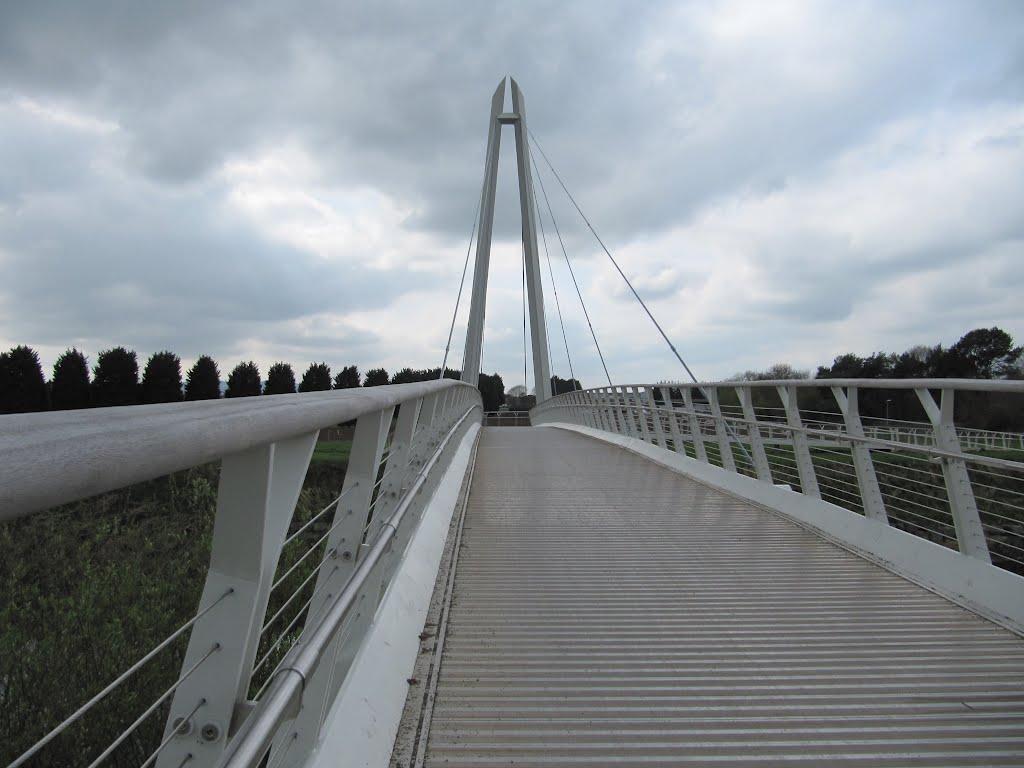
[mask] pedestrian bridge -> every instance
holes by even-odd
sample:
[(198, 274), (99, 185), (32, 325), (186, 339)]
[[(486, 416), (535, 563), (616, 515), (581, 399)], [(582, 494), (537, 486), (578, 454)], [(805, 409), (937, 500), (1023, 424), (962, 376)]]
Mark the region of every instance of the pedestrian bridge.
[[(224, 401), (2, 417), (0, 507), (7, 518), (218, 458), (222, 466), (210, 570), (197, 613), (178, 630), (191, 636), (179, 675), (139, 717), (165, 717), (166, 729), (148, 764), (201, 766), (805, 764), (926, 765), (1024, 765), (1024, 584), (1020, 453), (962, 449), (952, 419), (956, 396), (1022, 397), (1020, 382), (917, 380), (703, 384), (698, 387), (632, 386), (593, 389), (554, 397), (531, 411), (532, 427), (481, 427), (482, 406), (475, 388), (451, 381)], [(301, 525), (291, 517), (320, 428), (357, 418), (351, 462), (335, 503)], [(871, 388), (918, 398), (931, 418), (927, 445), (865, 436), (855, 403)], [(163, 648), (125, 660), (126, 672), (13, 764), (47, 765), (45, 749)], [(298, 566), (306, 570), (287, 626), (267, 614), (270, 596)], [(828, 430), (815, 428), (824, 415), (793, 407), (810, 388), (830, 390), (837, 405)], [(82, 755), (82, 765), (103, 764), (138, 724), (137, 720), (101, 755)], [(278, 564), (289, 546), (306, 551), (288, 571)], [(782, 407), (753, 406), (773, 391)]]
[[(601, 354), (608, 385), (554, 396), (536, 228), (540, 222), (522, 94), (512, 82), (512, 112), (504, 111), (504, 80), (492, 98), (462, 382), (446, 380), (337, 391), (0, 417), (0, 522), (199, 465), (218, 462), (219, 480), (210, 562), (199, 604), (164, 641), (124, 659), (124, 671), (85, 701), (54, 708), (53, 720), (26, 737), (10, 767), (53, 765), (53, 750), (76, 729), (93, 728), (96, 709), (113, 696), (136, 702), (138, 715), (77, 764), (179, 768), (301, 768), (443, 766), (773, 765), (962, 766), (1024, 765), (1024, 443), (1020, 434), (980, 430), (977, 415), (1022, 410), (1024, 382), (1000, 380), (817, 380), (699, 383), (603, 243), (598, 242), (690, 379), (686, 382), (615, 385)], [(521, 419), (484, 418), (479, 382), (499, 143), (505, 125), (515, 129), (536, 405), (524, 427)], [(320, 430), (356, 421), (348, 468), (332, 502), (307, 519), (294, 514)], [(130, 688), (141, 668), (174, 653), (165, 685), (149, 692)], [(143, 744), (138, 728), (155, 720), (159, 737)], [(562, 326), (571, 383), (576, 378)]]

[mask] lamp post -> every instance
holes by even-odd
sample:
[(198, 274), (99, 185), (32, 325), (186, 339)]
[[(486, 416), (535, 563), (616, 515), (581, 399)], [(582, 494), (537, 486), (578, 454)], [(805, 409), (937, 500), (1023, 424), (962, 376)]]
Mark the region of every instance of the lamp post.
[(891, 431), (891, 427), (889, 419), (889, 410), (891, 399), (886, 399), (885, 402), (886, 409), (885, 412), (886, 425)]

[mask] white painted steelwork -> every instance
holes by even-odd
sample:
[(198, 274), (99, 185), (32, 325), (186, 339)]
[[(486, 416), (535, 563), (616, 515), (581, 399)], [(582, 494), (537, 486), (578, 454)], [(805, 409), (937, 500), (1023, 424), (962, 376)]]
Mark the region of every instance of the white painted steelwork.
[(514, 125), (522, 224), (525, 276), (529, 311), (532, 351), (537, 401), (542, 402), (551, 397), (551, 375), (537, 239), (535, 205), (529, 155), (524, 98), (515, 80), (511, 79), (513, 113), (503, 113), (505, 82), (503, 77), (492, 98), (483, 191), (480, 211), (479, 232), (469, 319), (463, 363), (462, 381), (476, 385), (480, 371), (494, 210), (501, 128), (506, 124)]
[[(222, 458), (210, 568), (197, 617), (185, 625), (192, 630), (181, 677), (160, 700), (172, 699), (164, 739), (152, 758), (158, 766), (212, 766), (223, 759), (231, 765), (258, 765), (273, 744), (292, 765), (304, 762), (318, 736), (325, 715), (346, 676), (424, 510), (468, 429), (481, 421), (482, 401), (477, 389), (455, 381), (445, 380), (365, 389), (154, 406), (98, 409), (0, 417), (0, 520)], [(274, 578), (301, 487), (320, 429), (357, 419), (350, 464), (342, 492), (317, 518), (334, 511), (329, 530), (295, 564), (307, 559), (316, 590), (259, 661), (256, 652), (277, 617), (266, 619), (269, 595), (291, 572)], [(282, 641), (292, 646), (273, 670), (265, 668), (266, 681), (255, 701), (248, 700), (254, 676)], [(102, 693), (110, 696), (137, 665)], [(46, 738), (15, 763), (19, 765), (47, 742)], [(73, 719), (89, 716), (84, 708)]]
[[(607, 766), (700, 765), (1020, 765), (1024, 749), (1024, 639), (766, 510), (615, 446), (560, 429), (508, 430), (484, 428), (462, 533), (450, 614), (429, 722), (423, 765)], [(823, 503), (772, 488), (776, 493), (819, 506)], [(664, 449), (643, 443), (653, 457)]]
[[(953, 417), (957, 397), (1015, 396), (1017, 407), (1024, 405), (1024, 381), (943, 380), (816, 380), (620, 386), (563, 394), (531, 410), (532, 424), (563, 422), (609, 431), (666, 448), (705, 463), (757, 478), (767, 484), (783, 484), (804, 494), (884, 522), (959, 551), (965, 555), (1024, 575), (1024, 449), (1013, 448), (1009, 439), (978, 440), (980, 430), (958, 430)], [(894, 428), (865, 428), (857, 403), (869, 390), (912, 391), (931, 422), (929, 440), (889, 439)], [(835, 405), (832, 412), (801, 410), (797, 397), (813, 395), (814, 388)], [(694, 402), (699, 393), (707, 403)]]

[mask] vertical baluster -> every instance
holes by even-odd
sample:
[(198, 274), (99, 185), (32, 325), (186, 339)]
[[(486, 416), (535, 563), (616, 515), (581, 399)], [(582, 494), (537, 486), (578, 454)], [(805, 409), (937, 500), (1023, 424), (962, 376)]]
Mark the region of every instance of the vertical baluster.
[[(687, 412), (689, 425), (692, 438), (694, 442), (694, 449), (698, 460), (706, 464), (709, 463), (705, 445), (704, 444), (702, 426), (693, 403), (692, 392), (692, 388), (681, 386), (681, 393), (684, 399), (684, 406)], [(718, 432), (718, 426), (716, 423), (716, 435)], [(721, 448), (722, 442), (719, 438), (719, 444)], [(734, 465), (732, 470), (735, 471)]]
[[(884, 502), (879, 486), (870, 450), (865, 443), (855, 440), (851, 444), (851, 451), (858, 480), (860, 494), (866, 517), (888, 523)], [(858, 391), (856, 387), (850, 387), (844, 392), (842, 387), (832, 386), (832, 392), (843, 415), (847, 433), (852, 438), (864, 437), (864, 429), (859, 412)]]
[(664, 386), (660, 388), (661, 396), (664, 402), (664, 406), (667, 410), (666, 416), (668, 421), (669, 432), (673, 445), (673, 451), (686, 455), (685, 450), (682, 445), (678, 421), (678, 414), (673, 402), (671, 394), (671, 386)]
[(639, 423), (639, 432), (641, 439), (648, 443), (652, 442), (648, 421), (649, 410), (645, 394), (640, 387), (633, 387), (632, 390), (633, 411)]
[[(646, 398), (651, 411), (654, 437), (658, 446), (667, 450), (667, 444), (665, 430), (662, 420), (667, 404), (659, 407), (654, 396), (655, 390), (651, 388), (646, 388)], [(663, 400), (665, 399), (663, 392), (659, 392)]]
[(633, 425), (630, 417), (628, 401), (625, 387), (615, 387), (614, 390), (616, 394), (616, 401), (620, 418), (620, 434), (632, 437), (634, 436)]
[[(316, 581), (315, 594), (306, 615), (306, 626), (315, 623), (324, 607), (341, 591), (359, 562), (363, 534), (385, 444), (394, 412), (394, 406), (358, 417), (342, 492), (343, 496), (335, 510), (331, 533), (327, 540), (327, 556)], [(353, 610), (348, 619), (348, 630), (334, 639), (315, 675), (306, 683), (299, 712), (294, 724), (280, 732), (278, 739), (297, 734), (288, 754), (298, 760), (309, 753), (315, 742), (327, 711), (338, 691), (372, 616), (369, 606), (362, 600)], [(375, 515), (367, 541), (371, 540), (375, 527), (380, 525), (380, 517)]]
[(731, 440), (721, 408), (717, 388), (708, 386), (705, 390), (715, 423), (715, 430), (723, 467), (732, 472), (737, 472), (737, 468), (731, 447)]
[(772, 483), (772, 477), (757, 419), (752, 403), (752, 395), (750, 387), (740, 386), (735, 388), (740, 400), (747, 426), (747, 432), (751, 445), (755, 467), (758, 479), (767, 483)]
[(800, 483), (803, 494), (820, 499), (821, 495), (817, 480), (814, 466), (809, 447), (807, 436), (802, 430), (803, 424), (799, 410), (797, 392), (796, 388), (779, 385), (777, 389), (785, 410), (788, 424), (792, 429), (789, 435), (793, 445)]
[[(942, 457), (941, 465), (958, 541), (959, 552), (987, 562), (991, 560), (965, 461), (961, 458)], [(935, 443), (938, 448), (949, 453), (960, 454), (961, 450), (953, 418), (954, 389), (942, 389), (940, 405), (936, 404), (930, 392), (923, 387), (915, 390), (932, 424)]]
[(190, 669), (216, 645), (220, 649), (202, 668), (183, 682), (174, 694), (164, 737), (170, 736), (178, 718), (189, 714), (201, 699), (207, 700), (185, 733), (172, 739), (157, 759), (159, 768), (178, 765), (190, 753), (193, 766), (213, 766), (223, 752), (234, 721), (246, 711), (249, 680), (255, 661), (272, 584), (280, 553), (318, 436), (319, 430), (299, 437), (251, 449), (222, 459), (210, 565), (200, 605), (209, 605), (230, 589), (234, 593), (194, 624), (182, 669)]

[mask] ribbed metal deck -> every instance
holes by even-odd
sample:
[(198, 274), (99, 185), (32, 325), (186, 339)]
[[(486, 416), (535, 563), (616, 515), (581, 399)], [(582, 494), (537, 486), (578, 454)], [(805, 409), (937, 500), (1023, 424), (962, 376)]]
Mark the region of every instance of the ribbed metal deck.
[(427, 741), (426, 765), (582, 766), (711, 764), (733, 766), (854, 763), (875, 766), (934, 765), (1024, 765), (1024, 640), (765, 511), (671, 472), (628, 452), (558, 429), (487, 428), (483, 432), (466, 516), (450, 615)]

